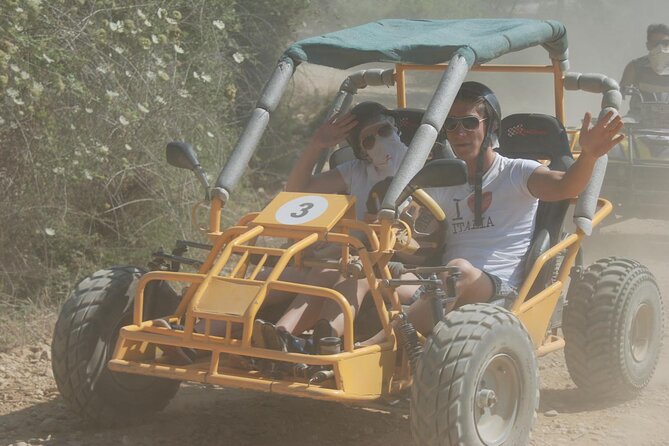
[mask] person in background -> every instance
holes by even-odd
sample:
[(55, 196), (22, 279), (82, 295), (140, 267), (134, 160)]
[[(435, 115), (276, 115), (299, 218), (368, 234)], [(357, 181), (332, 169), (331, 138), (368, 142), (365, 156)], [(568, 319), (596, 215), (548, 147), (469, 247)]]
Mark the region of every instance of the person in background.
[(647, 29), (647, 37), (646, 46), (648, 54), (629, 62), (625, 68), (620, 83), (621, 91), (625, 95), (638, 90), (638, 95), (633, 95), (630, 104), (630, 113), (636, 115), (641, 102), (669, 102), (669, 26), (662, 24), (650, 24)]

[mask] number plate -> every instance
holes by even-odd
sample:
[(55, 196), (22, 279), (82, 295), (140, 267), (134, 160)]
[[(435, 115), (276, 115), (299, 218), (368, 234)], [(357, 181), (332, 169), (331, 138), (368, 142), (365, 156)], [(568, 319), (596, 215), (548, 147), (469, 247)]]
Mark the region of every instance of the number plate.
[(265, 226), (299, 226), (305, 229), (314, 230), (330, 230), (350, 209), (352, 214), (355, 198), (350, 196), (325, 194), (313, 194), (286, 192), (281, 192), (270, 203), (252, 222)]

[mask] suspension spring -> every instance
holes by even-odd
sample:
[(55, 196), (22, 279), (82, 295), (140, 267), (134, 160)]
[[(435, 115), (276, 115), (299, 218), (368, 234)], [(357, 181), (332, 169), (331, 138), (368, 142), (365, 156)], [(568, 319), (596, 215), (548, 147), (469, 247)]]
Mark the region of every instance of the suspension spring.
[(417, 363), (423, 351), (423, 349), (418, 337), (417, 331), (411, 322), (410, 323), (405, 313), (400, 313), (394, 318), (399, 321), (396, 327), (396, 331), (399, 343), (404, 348), (411, 366), (412, 373), (415, 377), (416, 371)]

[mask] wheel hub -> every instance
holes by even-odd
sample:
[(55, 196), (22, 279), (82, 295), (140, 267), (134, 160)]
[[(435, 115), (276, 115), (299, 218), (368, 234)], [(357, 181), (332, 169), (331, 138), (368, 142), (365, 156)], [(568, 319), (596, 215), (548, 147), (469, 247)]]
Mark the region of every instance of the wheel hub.
[(518, 412), (521, 398), (522, 388), (519, 369), (514, 358), (506, 354), (496, 354), (485, 365), (476, 388), (474, 414), (476, 429), (482, 444), (489, 446), (495, 446), (503, 444), (507, 441), (518, 416)]
[(650, 339), (653, 331), (653, 318), (652, 309), (649, 304), (643, 303), (639, 307), (632, 321), (630, 332), (630, 348), (632, 357), (637, 363), (642, 362), (647, 358), (650, 343)]
[(497, 399), (494, 391), (489, 389), (483, 389), (478, 392), (476, 400), (477, 401), (477, 405), (480, 409), (491, 408), (494, 406), (497, 401)]

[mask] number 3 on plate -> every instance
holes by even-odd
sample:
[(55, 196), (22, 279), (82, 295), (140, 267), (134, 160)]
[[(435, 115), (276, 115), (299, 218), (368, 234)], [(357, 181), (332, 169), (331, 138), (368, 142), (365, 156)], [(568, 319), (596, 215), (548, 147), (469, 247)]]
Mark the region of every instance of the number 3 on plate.
[(306, 202), (299, 205), (300, 209), (301, 208), (299, 212), (294, 212), (290, 214), (291, 217), (296, 218), (301, 218), (307, 215), (310, 209), (314, 207), (313, 203)]
[(328, 201), (323, 197), (310, 195), (304, 196), (290, 200), (283, 204), (275, 213), (275, 218), (279, 223), (289, 225), (301, 225), (311, 221), (322, 215), (328, 208)]

